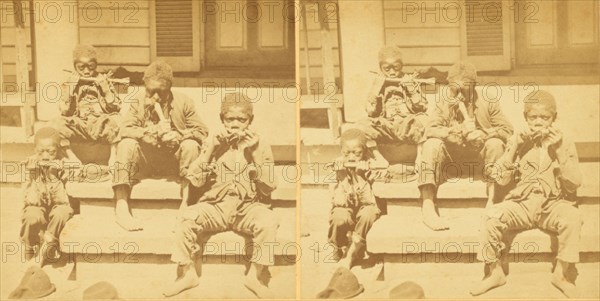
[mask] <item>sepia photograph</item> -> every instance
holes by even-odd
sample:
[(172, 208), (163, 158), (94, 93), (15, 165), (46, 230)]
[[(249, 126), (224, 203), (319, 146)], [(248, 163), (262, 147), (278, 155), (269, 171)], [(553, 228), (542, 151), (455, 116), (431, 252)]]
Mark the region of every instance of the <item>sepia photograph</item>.
[(299, 51), (301, 86), (300, 153), (303, 172), (300, 207), (301, 283), (301, 298), (378, 298), (511, 299), (598, 298), (600, 276), (599, 133), (599, 1), (499, 0), (399, 1), (392, 0), (324, 1), (305, 1), (301, 18)]
[(27, 1), (2, 1), (2, 205), (1, 209), (2, 265), (0, 299), (198, 299), (288, 299), (296, 297), (296, 239), (296, 131), (295, 26), (293, 1), (168, 0), (138, 1), (121, 0)]
[(600, 0), (1, 0), (0, 15), (0, 299), (74, 300), (333, 299), (600, 299)]

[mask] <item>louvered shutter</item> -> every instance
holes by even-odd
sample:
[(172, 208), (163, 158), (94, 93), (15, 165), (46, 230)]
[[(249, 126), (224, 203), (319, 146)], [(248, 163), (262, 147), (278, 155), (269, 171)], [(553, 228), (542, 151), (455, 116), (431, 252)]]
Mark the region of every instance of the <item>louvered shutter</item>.
[(201, 1), (195, 0), (154, 0), (152, 9), (153, 15), (152, 49), (154, 59), (161, 59), (170, 63), (175, 71), (195, 72), (200, 70), (200, 20), (199, 7)]
[(511, 66), (510, 22), (511, 16), (507, 1), (499, 0), (465, 0), (464, 5), (461, 30), (461, 54), (462, 58), (475, 64), (479, 71), (509, 70)]

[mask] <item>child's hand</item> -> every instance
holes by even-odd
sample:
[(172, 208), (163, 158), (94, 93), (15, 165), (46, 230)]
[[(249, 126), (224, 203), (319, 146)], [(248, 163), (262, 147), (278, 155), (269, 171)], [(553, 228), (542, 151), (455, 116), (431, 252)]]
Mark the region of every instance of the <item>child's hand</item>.
[(229, 144), (230, 140), (228, 137), (232, 136), (226, 131), (228, 130), (222, 130), (214, 135), (212, 141), (214, 146), (225, 145)]
[(479, 130), (475, 130), (470, 132), (469, 132), (466, 137), (466, 139), (469, 143), (470, 142), (475, 145), (482, 145), (483, 143), (483, 141), (486, 135), (483, 131)]
[(98, 74), (97, 78), (96, 83), (100, 88), (102, 92), (102, 93), (106, 94), (106, 93), (110, 92), (110, 88), (107, 74)]
[(153, 125), (146, 128), (145, 129), (144, 134), (141, 139), (144, 142), (151, 145), (157, 145), (158, 143), (158, 136), (159, 138), (158, 131), (158, 125)]
[(173, 148), (179, 145), (180, 142), (182, 138), (182, 136), (179, 132), (172, 130), (165, 133), (160, 137), (161, 141), (169, 147)]
[(466, 135), (467, 135), (472, 132), (477, 130), (475, 122), (475, 121), (470, 120), (472, 121), (464, 121), (463, 124), (463, 130)]
[(78, 83), (80, 79), (80, 75), (76, 72), (74, 71), (70, 73), (66, 80), (66, 83), (73, 85), (77, 84)]
[(369, 98), (367, 102), (366, 109), (368, 116), (373, 117), (375, 117), (380, 114), (382, 107), (382, 100), (383, 96), (381, 95), (376, 95), (378, 96), (373, 96)]
[(560, 146), (562, 142), (562, 133), (558, 130), (554, 128), (550, 127), (549, 126), (548, 131), (549, 131), (546, 137), (543, 138), (543, 142), (548, 146), (554, 148), (556, 148)]
[(167, 133), (172, 131), (172, 129), (169, 121), (167, 120), (159, 121), (159, 122), (157, 126), (158, 135), (161, 136)]
[(515, 131), (515, 133), (512, 138), (512, 142), (516, 147), (520, 146), (527, 141), (531, 141), (534, 133), (527, 127), (519, 130), (520, 131)]
[(259, 137), (256, 133), (248, 129), (244, 131), (245, 135), (241, 144), (241, 147), (245, 149), (249, 149), (249, 150), (253, 149), (258, 145), (259, 141)]
[(332, 167), (334, 171), (336, 171), (345, 170), (344, 163), (345, 165), (345, 160), (341, 157), (337, 157), (332, 164)]

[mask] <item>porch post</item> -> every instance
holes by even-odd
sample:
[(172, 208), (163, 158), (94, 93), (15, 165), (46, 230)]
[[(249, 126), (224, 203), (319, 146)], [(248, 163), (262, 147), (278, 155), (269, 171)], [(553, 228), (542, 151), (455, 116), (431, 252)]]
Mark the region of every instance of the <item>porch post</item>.
[[(36, 90), (37, 98), (37, 116), (39, 121), (47, 121), (55, 117), (59, 116), (58, 101), (60, 97), (60, 82), (66, 77), (62, 69), (71, 69), (73, 64), (72, 59), (72, 50), (78, 43), (78, 5), (77, 0), (55, 0), (51, 2), (45, 0), (34, 0), (34, 6), (36, 14), (35, 32), (36, 42), (36, 51), (35, 55), (37, 59), (36, 74), (37, 82)], [(53, 12), (59, 11), (60, 17)], [(49, 3), (54, 7), (48, 7)]]
[(367, 116), (364, 110), (366, 93), (372, 84), (369, 80), (369, 71), (378, 71), (378, 52), (385, 42), (384, 31), (383, 0), (358, 0), (354, 1), (339, 1), (340, 46), (341, 48), (344, 103), (345, 120), (351, 122)]

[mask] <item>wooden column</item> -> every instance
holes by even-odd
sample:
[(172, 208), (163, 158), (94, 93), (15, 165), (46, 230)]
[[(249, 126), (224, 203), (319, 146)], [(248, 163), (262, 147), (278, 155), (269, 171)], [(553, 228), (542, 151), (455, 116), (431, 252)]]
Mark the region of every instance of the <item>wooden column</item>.
[[(325, 95), (329, 95), (332, 90), (337, 94), (338, 88), (335, 81), (335, 72), (333, 58), (333, 48), (330, 27), (328, 20), (327, 3), (321, 0), (318, 4), (318, 17), (320, 26), (321, 36), (322, 71), (323, 73), (323, 91)], [(334, 137), (335, 138), (339, 137), (340, 133), (341, 119), (338, 113), (340, 105), (332, 101), (329, 107), (328, 112), (329, 125)]]
[[(71, 69), (73, 65), (72, 56), (72, 51), (79, 41), (78, 18), (78, 7), (73, 0), (55, 0), (51, 2), (61, 8), (61, 17), (56, 19), (47, 19), (42, 16), (36, 19), (40, 21), (35, 23), (36, 48), (37, 68), (36, 72), (37, 84), (37, 116), (39, 120), (46, 121), (59, 116), (58, 102), (60, 91), (59, 86), (65, 77), (63, 69)], [(35, 5), (43, 8), (49, 2), (45, 0), (34, 0)]]
[(369, 80), (369, 71), (378, 71), (378, 51), (385, 43), (384, 31), (383, 0), (353, 0), (351, 1), (339, 1), (339, 19), (341, 39), (340, 43), (342, 63), (342, 72), (344, 87), (344, 112), (346, 121), (353, 122), (367, 116), (364, 109), (368, 90), (372, 84)]
[(27, 30), (25, 26), (25, 19), (23, 3), (19, 0), (13, 0), (14, 11), (15, 29), (16, 75), (16, 79), (22, 102), (21, 113), (23, 127), (27, 136), (31, 136), (33, 133), (33, 125), (35, 121), (34, 111), (33, 110), (35, 103), (35, 98), (28, 95), (30, 90), (30, 85), (28, 61), (27, 34)]

